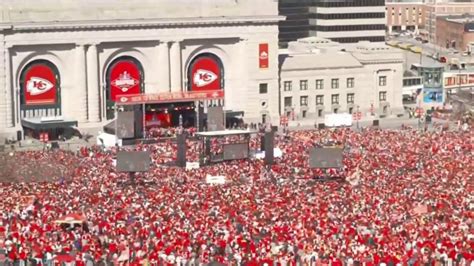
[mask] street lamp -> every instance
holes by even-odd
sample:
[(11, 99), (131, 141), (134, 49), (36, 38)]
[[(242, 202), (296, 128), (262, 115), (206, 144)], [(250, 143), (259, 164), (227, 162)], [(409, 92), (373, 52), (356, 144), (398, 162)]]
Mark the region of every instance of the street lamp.
[(361, 117), (360, 118), (359, 105), (357, 105), (356, 108), (356, 117), (357, 115), (356, 119), (357, 118), (356, 122), (357, 120), (356, 125), (358, 131), (359, 129), (359, 121)]

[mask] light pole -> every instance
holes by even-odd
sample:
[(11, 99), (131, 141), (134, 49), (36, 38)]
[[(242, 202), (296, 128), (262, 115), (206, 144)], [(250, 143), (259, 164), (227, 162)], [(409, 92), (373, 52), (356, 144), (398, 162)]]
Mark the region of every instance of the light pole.
[(361, 117), (360, 118), (359, 105), (357, 105), (356, 108), (356, 122), (357, 120), (356, 125), (358, 131), (359, 129), (359, 121)]

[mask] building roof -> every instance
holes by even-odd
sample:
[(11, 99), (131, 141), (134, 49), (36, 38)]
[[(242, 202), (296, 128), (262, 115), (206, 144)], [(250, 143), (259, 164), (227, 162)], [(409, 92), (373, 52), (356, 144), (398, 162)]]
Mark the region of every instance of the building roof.
[(462, 24), (474, 23), (474, 14), (465, 14), (461, 15), (438, 16), (439, 19), (443, 19), (450, 22)]
[(178, 19), (197, 18), (220, 17), (236, 17), (240, 16), (247, 17), (274, 16), (278, 16), (278, 5), (277, 1), (269, 0), (260, 0), (256, 1), (252, 0), (208, 0), (204, 1), (188, 0), (142, 0), (138, 1), (122, 0), (79, 0), (0, 0), (0, 23), (42, 22), (61, 21), (59, 22), (72, 21), (97, 21), (120, 20), (147, 19)]
[(312, 53), (307, 54), (291, 55), (281, 59), (283, 60), (281, 69), (284, 71), (298, 70), (311, 69), (320, 69), (343, 68), (351, 68), (362, 67), (362, 64), (349, 53), (345, 52), (327, 52), (329, 53), (310, 54)]
[(414, 71), (410, 70), (405, 70), (403, 74), (403, 76), (404, 78), (419, 77), (418, 73)]
[(362, 64), (381, 63), (398, 63), (403, 62), (403, 54), (398, 50), (392, 48), (382, 43), (361, 42), (357, 43), (343, 44), (319, 37), (308, 37), (289, 43), (288, 49), (279, 51), (280, 55), (280, 63), (283, 71), (315, 69), (355, 68), (364, 66)]

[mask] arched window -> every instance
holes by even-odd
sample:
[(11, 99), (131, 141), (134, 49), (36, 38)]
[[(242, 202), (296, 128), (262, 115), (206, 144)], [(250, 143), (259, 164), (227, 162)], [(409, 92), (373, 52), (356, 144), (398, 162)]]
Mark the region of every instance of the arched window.
[(209, 53), (203, 53), (195, 57), (191, 62), (188, 68), (188, 90), (193, 91), (201, 91), (224, 90), (224, 68), (222, 62), (219, 57), (213, 54)]
[(112, 119), (114, 116), (114, 106), (118, 96), (144, 93), (144, 72), (141, 63), (135, 58), (128, 56), (123, 56), (115, 59), (108, 67), (106, 73), (106, 113), (107, 119)]
[(20, 108), (22, 112), (22, 117), (34, 117), (58, 115), (61, 115), (61, 88), (59, 71), (55, 65), (49, 61), (45, 60), (34, 60), (26, 65), (22, 71), (20, 77)]

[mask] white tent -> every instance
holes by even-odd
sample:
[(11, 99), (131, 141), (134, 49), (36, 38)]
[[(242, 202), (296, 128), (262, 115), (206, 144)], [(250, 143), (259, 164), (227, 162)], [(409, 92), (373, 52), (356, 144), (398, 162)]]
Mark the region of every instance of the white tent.
[(342, 113), (340, 114), (329, 114), (325, 115), (325, 119), (324, 122), (326, 127), (335, 127), (348, 126), (352, 126), (352, 115), (347, 113)]
[[(116, 143), (116, 136), (111, 134), (105, 133), (100, 133), (97, 137), (97, 145), (108, 147), (114, 147)], [(120, 139), (117, 143), (121, 146), (121, 142)]]

